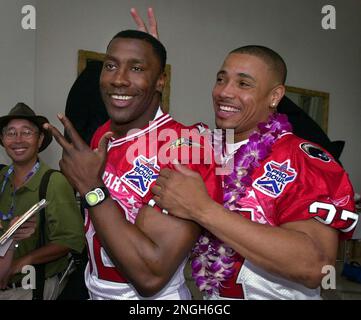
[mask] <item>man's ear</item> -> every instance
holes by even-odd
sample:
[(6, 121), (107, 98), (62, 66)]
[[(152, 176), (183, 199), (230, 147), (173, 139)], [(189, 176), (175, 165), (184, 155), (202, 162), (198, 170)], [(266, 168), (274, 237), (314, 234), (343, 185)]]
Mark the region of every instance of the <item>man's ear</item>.
[(158, 78), (156, 86), (156, 91), (162, 94), (163, 90), (165, 86), (167, 77), (165, 72), (162, 72)]
[(274, 88), (272, 89), (271, 98), (271, 105), (273, 106), (277, 106), (285, 94), (285, 86), (280, 84), (281, 85), (278, 85)]
[(38, 148), (39, 150), (43, 142), (44, 138), (44, 133), (42, 132), (40, 132), (38, 144)]

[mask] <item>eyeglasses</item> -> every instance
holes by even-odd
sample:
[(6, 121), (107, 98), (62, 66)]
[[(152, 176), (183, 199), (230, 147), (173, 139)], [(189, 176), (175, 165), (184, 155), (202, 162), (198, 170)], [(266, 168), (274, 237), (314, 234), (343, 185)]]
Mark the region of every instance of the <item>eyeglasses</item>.
[(38, 131), (34, 131), (29, 129), (25, 129), (19, 132), (17, 131), (12, 129), (8, 130), (4, 129), (3, 132), (3, 137), (9, 140), (13, 140), (17, 138), (16, 137), (20, 136), (24, 139), (30, 139), (34, 136), (40, 132)]

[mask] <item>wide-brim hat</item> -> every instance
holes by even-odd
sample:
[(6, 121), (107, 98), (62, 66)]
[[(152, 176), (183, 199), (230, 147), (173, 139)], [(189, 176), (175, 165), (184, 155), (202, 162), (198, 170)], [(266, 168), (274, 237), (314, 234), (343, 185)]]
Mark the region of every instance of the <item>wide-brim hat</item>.
[[(37, 115), (35, 113), (31, 108), (24, 103), (17, 103), (16, 106), (11, 109), (8, 115), (0, 117), (0, 133), (3, 129), (12, 119), (25, 119), (30, 121), (34, 123), (44, 135), (44, 139), (42, 144), (39, 149), (39, 152), (45, 150), (52, 140), (52, 136), (50, 132), (44, 129), (43, 126), (45, 123), (49, 123), (48, 119), (45, 117)], [(0, 140), (1, 145), (3, 145), (2, 140)]]

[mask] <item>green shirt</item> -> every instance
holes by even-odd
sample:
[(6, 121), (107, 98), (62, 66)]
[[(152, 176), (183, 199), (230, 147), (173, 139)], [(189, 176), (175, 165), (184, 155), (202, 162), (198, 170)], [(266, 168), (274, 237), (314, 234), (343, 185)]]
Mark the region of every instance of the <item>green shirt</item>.
[[(73, 189), (65, 177), (59, 172), (53, 172), (50, 178), (46, 194), (46, 199), (49, 203), (45, 210), (45, 239), (46, 243), (52, 243), (65, 246), (79, 253), (81, 252), (84, 246), (84, 241), (83, 220), (79, 209), (77, 205)], [(40, 169), (27, 182), (16, 191), (15, 196), (15, 211), (14, 216), (22, 215), (32, 206), (39, 201), (39, 189), (42, 177), (50, 168), (40, 160)], [(34, 234), (30, 237), (19, 242), (19, 246), (15, 252), (15, 259), (19, 258), (36, 249), (39, 237), (39, 215), (36, 213), (37, 221), (37, 226)], [(4, 192), (0, 196), (0, 210), (4, 213), (9, 212), (12, 201), (13, 186), (13, 173), (6, 185)], [(68, 263), (68, 259), (66, 256), (46, 264), (45, 273), (46, 278), (50, 277), (60, 272), (64, 271)], [(0, 172), (0, 186), (2, 186), (6, 173), (9, 167), (5, 167)], [(20, 281), (23, 275), (19, 274), (12, 279), (13, 282)], [(7, 229), (9, 225), (9, 221), (2, 221), (3, 230)]]

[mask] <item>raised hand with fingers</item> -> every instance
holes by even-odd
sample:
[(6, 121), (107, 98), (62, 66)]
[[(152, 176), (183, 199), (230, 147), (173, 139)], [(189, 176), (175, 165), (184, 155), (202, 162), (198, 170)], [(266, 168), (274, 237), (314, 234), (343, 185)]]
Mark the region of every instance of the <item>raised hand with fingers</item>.
[(101, 138), (98, 149), (92, 150), (82, 139), (66, 116), (61, 114), (57, 116), (63, 125), (67, 135), (71, 141), (69, 143), (57, 128), (49, 124), (45, 124), (44, 128), (50, 131), (58, 143), (63, 149), (62, 158), (59, 163), (60, 168), (63, 173), (76, 190), (78, 190), (81, 195), (83, 195), (93, 188), (103, 185), (102, 176), (104, 169), (107, 153), (107, 144), (112, 135), (112, 132), (108, 132)]
[(148, 8), (147, 13), (149, 25), (149, 29), (143, 20), (140, 16), (135, 8), (131, 8), (130, 14), (131, 13), (133, 19), (137, 26), (139, 31), (142, 31), (150, 34), (154, 37), (158, 39), (159, 39), (159, 35), (158, 31), (157, 22), (152, 8)]

